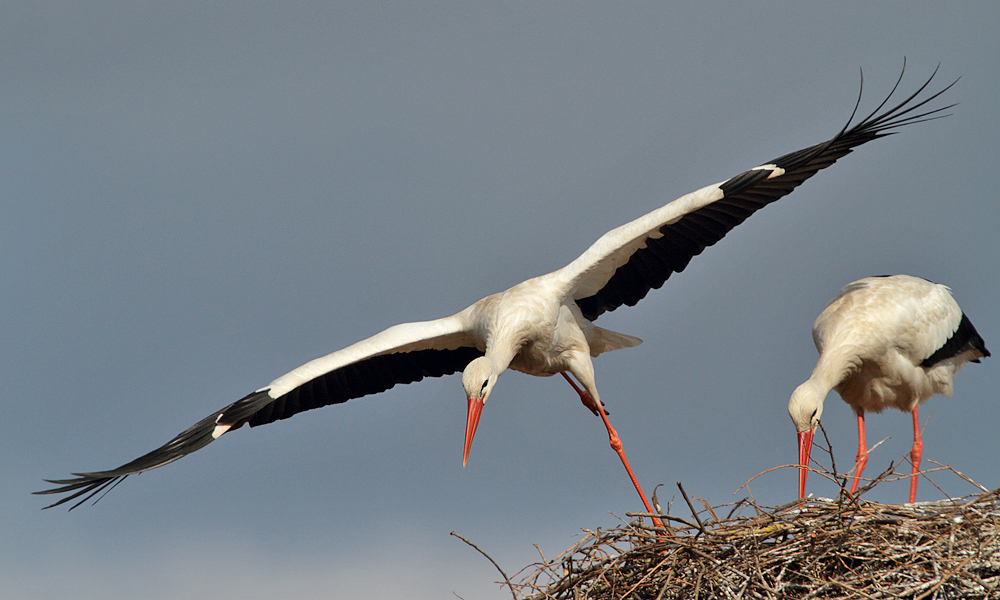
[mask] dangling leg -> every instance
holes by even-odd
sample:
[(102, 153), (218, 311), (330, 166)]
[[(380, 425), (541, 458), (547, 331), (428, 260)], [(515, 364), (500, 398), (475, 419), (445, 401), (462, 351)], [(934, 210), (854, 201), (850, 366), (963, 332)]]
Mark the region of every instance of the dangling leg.
[[(566, 372), (560, 373), (579, 395), (584, 405), (593, 412), (601, 417), (608, 431), (610, 446), (615, 450), (627, 471), (630, 478), (648, 513), (654, 513), (633, 471), (623, 450), (623, 446), (617, 433), (610, 423), (606, 412), (590, 394), (578, 387)], [(663, 527), (663, 523), (657, 517), (651, 517), (655, 526)]]
[(856, 492), (860, 478), (868, 461), (868, 452), (866, 442), (864, 413), (864, 409), (858, 409), (857, 413), (858, 429), (858, 436), (859, 438), (854, 479), (850, 490), (852, 494)]
[(921, 436), (920, 425), (917, 405), (912, 410), (913, 417), (914, 437), (914, 442), (911, 452), (912, 474), (910, 485), (910, 490), (909, 503), (915, 502), (918, 479), (917, 475), (920, 469), (919, 469), (922, 457), (923, 445)]

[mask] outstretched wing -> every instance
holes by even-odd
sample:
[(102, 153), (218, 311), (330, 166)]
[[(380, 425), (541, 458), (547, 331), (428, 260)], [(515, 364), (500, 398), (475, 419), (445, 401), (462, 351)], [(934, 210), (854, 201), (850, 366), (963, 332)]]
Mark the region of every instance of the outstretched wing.
[(658, 289), (672, 273), (682, 271), (692, 258), (716, 242), (758, 210), (786, 195), (820, 170), (828, 167), (860, 145), (884, 136), (905, 125), (942, 117), (942, 112), (955, 105), (918, 112), (923, 107), (949, 89), (954, 83), (923, 100), (916, 99), (928, 86), (936, 73), (936, 68), (930, 78), (913, 94), (897, 105), (880, 113), (902, 81), (902, 73), (889, 95), (869, 116), (850, 128), (854, 113), (842, 130), (830, 140), (780, 157), (764, 165), (739, 174), (726, 181), (697, 190), (604, 235), (582, 255), (556, 274), (565, 281), (585, 317), (592, 320), (623, 305), (633, 306), (652, 289)]
[(296, 413), (385, 391), (396, 385), (417, 382), (426, 377), (437, 377), (463, 370), (470, 361), (484, 353), (469, 329), (468, 310), (436, 321), (400, 324), (346, 348), (310, 362), (280, 377), (267, 386), (209, 415), (155, 450), (113, 470), (87, 473), (74, 473), (75, 478), (47, 481), (57, 486), (35, 494), (71, 494), (46, 508), (81, 498), (71, 509), (83, 503), (108, 486), (112, 487), (125, 477), (168, 464), (207, 445), (225, 433), (247, 424), (254, 427), (290, 417)]

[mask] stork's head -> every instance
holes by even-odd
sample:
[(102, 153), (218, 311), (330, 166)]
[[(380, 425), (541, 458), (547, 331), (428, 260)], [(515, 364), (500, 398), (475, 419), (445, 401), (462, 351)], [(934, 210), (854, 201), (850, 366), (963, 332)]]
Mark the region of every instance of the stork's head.
[(490, 358), (484, 356), (475, 359), (468, 364), (463, 373), (463, 384), (468, 400), (468, 411), (463, 460), (463, 466), (465, 466), (483, 407), (497, 380), (500, 370), (495, 362)]
[(788, 406), (788, 412), (795, 426), (798, 436), (799, 462), (800, 468), (798, 486), (799, 498), (803, 498), (805, 494), (805, 489), (814, 431), (819, 424), (822, 412), (825, 395), (815, 383), (810, 380), (799, 386), (792, 394)]

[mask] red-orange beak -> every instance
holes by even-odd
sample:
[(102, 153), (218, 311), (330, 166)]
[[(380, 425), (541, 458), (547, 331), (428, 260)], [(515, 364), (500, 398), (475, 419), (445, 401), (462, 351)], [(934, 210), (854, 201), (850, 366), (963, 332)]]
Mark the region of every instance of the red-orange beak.
[(484, 403), (482, 399), (468, 398), (468, 409), (467, 424), (464, 447), (463, 463), (463, 467), (466, 465), (472, 443), (480, 418)]
[(811, 449), (813, 438), (814, 430), (798, 433), (799, 461), (800, 466), (798, 484), (798, 496), (800, 499), (805, 497), (806, 482), (808, 473), (807, 467), (809, 466)]

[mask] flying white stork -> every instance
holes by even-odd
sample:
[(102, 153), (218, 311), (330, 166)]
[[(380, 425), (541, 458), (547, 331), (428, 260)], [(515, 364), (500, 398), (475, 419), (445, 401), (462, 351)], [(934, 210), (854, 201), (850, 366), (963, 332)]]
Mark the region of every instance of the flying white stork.
[(929, 86), (934, 74), (911, 96), (880, 113), (902, 81), (902, 73), (889, 95), (869, 116), (851, 128), (861, 97), (845, 127), (828, 141), (786, 155), (724, 181), (693, 192), (605, 234), (568, 266), (485, 298), (457, 314), (437, 320), (397, 325), (365, 340), (301, 366), (201, 420), (159, 448), (114, 470), (75, 474), (74, 478), (48, 481), (56, 486), (36, 494), (69, 494), (51, 507), (83, 496), (74, 508), (121, 478), (168, 464), (247, 424), (253, 427), (284, 419), (304, 411), (384, 391), (395, 386), (462, 371), (462, 379), (469, 404), (463, 458), (465, 464), (483, 407), (500, 375), (508, 368), (538, 376), (563, 375), (573, 386), (585, 406), (603, 419), (612, 442), (648, 510), (652, 511), (627, 462), (619, 440), (606, 415), (597, 390), (591, 358), (608, 351), (635, 346), (642, 340), (594, 326), (597, 317), (622, 305), (634, 306), (651, 289), (659, 288), (672, 273), (684, 270), (691, 258), (713, 244), (756, 211), (786, 195), (818, 171), (829, 166), (855, 148), (908, 124), (939, 117), (948, 107), (920, 110), (955, 83), (922, 100), (916, 99)]
[(937, 393), (952, 396), (954, 375), (966, 364), (990, 356), (981, 337), (953, 298), (948, 287), (906, 274), (865, 278), (845, 286), (829, 303), (813, 324), (813, 338), (820, 356), (810, 378), (794, 391), (787, 408), (797, 430), (799, 450), (799, 498), (804, 497), (813, 434), (820, 421), (825, 397), (834, 389), (857, 413), (859, 442), (851, 494), (856, 492), (859, 480), (868, 461), (868, 452), (865, 435), (865, 411), (879, 412), (889, 407), (912, 412), (914, 439), (911, 455), (912, 471), (909, 502), (914, 502), (923, 447), (918, 413), (919, 405)]

